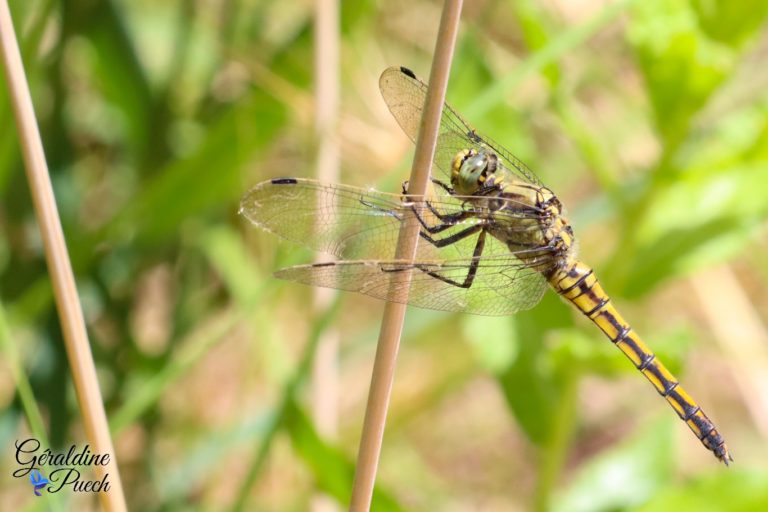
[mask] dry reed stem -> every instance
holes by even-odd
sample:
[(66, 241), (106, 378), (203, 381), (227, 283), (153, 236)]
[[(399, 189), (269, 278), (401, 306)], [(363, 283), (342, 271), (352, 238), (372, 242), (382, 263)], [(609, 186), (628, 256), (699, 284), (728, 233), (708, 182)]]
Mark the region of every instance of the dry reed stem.
[[(403, 297), (398, 297), (398, 302), (387, 302), (385, 306), (372, 375), (358, 455), (350, 507), (351, 512), (367, 512), (370, 508), (392, 386), (396, 361), (406, 308)], [(446, 0), (442, 12), (430, 74), (428, 90), (417, 140), (414, 160), (410, 176), (408, 194), (420, 198), (426, 194), (432, 162), (438, 135), (440, 121), (462, 8), (462, 0)], [(394, 259), (414, 260), (418, 241), (419, 226), (413, 215), (402, 225)], [(410, 273), (402, 273), (402, 279), (410, 282)], [(405, 285), (401, 289), (408, 290)]]
[[(318, 180), (328, 182), (337, 182), (339, 178), (339, 142), (337, 138), (339, 101), (339, 9), (338, 0), (315, 0), (315, 64), (315, 126), (317, 145), (316, 175)], [(339, 380), (337, 368), (339, 340), (338, 330), (331, 327), (322, 333), (318, 343), (312, 369), (312, 416), (319, 434), (328, 440), (336, 436), (338, 425), (338, 398)], [(315, 312), (320, 315), (327, 310), (337, 292), (327, 288), (314, 287), (313, 300)], [(338, 510), (336, 502), (326, 495), (318, 493), (312, 499), (312, 511), (317, 512), (330, 512)]]
[(109, 464), (105, 466), (97, 465), (93, 468), (99, 480), (109, 474), (110, 491), (98, 493), (103, 508), (110, 511), (126, 511), (125, 500), (108, 426), (75, 282), (57, 209), (40, 136), (7, 0), (0, 0), (0, 50), (11, 103), (16, 121), (23, 158), (33, 201), (39, 223), (63, 336), (87, 439), (94, 453), (109, 454)]
[[(339, 53), (338, 0), (317, 0), (315, 14), (315, 126), (318, 145), (316, 167), (317, 180), (328, 182), (336, 182), (339, 178), (339, 146), (336, 134), (338, 119), (339, 89)], [(331, 329), (324, 333), (318, 346), (313, 372), (313, 412), (315, 423), (320, 433), (327, 437), (334, 436), (337, 428), (336, 401), (336, 365), (338, 334)], [(316, 311), (321, 312), (328, 308), (336, 292), (330, 289), (314, 287), (314, 303)]]

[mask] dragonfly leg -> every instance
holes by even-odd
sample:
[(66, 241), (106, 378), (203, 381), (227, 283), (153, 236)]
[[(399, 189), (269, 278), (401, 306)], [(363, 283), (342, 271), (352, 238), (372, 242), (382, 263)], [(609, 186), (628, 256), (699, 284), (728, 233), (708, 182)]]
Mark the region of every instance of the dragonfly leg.
[[(458, 222), (477, 215), (472, 211), (464, 211), (453, 214), (442, 214), (438, 211), (427, 201), (425, 201), (427, 208), (442, 222), (432, 226), (427, 223), (418, 212), (414, 205), (411, 208), (414, 214), (424, 229), (431, 234), (439, 233), (454, 226), (456, 222)], [(359, 201), (363, 205), (369, 208), (393, 217), (400, 221), (404, 220), (403, 215), (394, 210), (381, 207), (367, 201), (361, 197)], [(432, 238), (427, 236), (424, 238), (432, 243)]]
[(473, 254), (472, 262), (469, 267), (467, 275), (463, 281), (454, 280), (443, 275), (438, 270), (432, 270), (425, 265), (416, 263), (412, 265), (388, 269), (382, 268), (383, 272), (400, 272), (411, 269), (417, 269), (430, 276), (451, 285), (462, 288), (470, 288), (474, 281), (479, 267), (480, 257), (483, 251), (487, 232), (483, 229), (478, 237)]
[[(421, 231), (420, 236), (425, 240), (436, 247), (441, 248), (453, 244), (478, 232), (481, 231), (485, 233), (483, 224), (476, 224), (463, 230), (446, 237), (437, 240), (429, 235), (436, 233), (432, 232), (427, 228), (429, 232)], [(453, 227), (449, 223), (447, 227)], [(436, 232), (439, 232), (445, 229), (443, 228)]]
[[(430, 210), (441, 222), (435, 225), (429, 225), (417, 211), (415, 207), (411, 208), (419, 222), (426, 231), (432, 234), (439, 233), (454, 226), (455, 223), (475, 216), (475, 212), (469, 211), (465, 211), (454, 214), (443, 215), (439, 212), (427, 201), (426, 204)], [(360, 203), (369, 208), (391, 216), (400, 221), (404, 220), (403, 215), (393, 210), (387, 209), (368, 202), (361, 198)], [(431, 237), (426, 239), (431, 241)]]
[[(455, 191), (451, 186), (440, 180), (435, 178), (430, 178), (432, 183), (441, 187), (444, 191), (450, 195), (455, 195)], [(402, 184), (402, 191), (403, 195), (407, 195), (409, 183), (409, 180), (405, 180)]]
[[(434, 225), (429, 225), (424, 219), (417, 209), (415, 205), (410, 206), (412, 211), (424, 229), (431, 234), (439, 233), (454, 226), (457, 223), (470, 218), (477, 217), (478, 212), (471, 210), (464, 210), (460, 212), (449, 214), (444, 214), (439, 211), (432, 205), (430, 201), (423, 201), (429, 211), (442, 222)], [(448, 187), (444, 183), (434, 180), (443, 186)]]
[[(470, 218), (476, 217), (476, 212), (470, 211), (464, 211), (453, 214), (442, 215), (428, 202), (425, 203), (430, 210), (441, 222), (434, 225), (429, 225), (416, 210), (414, 207), (412, 211), (424, 229), (431, 234), (436, 234), (455, 226), (457, 223)], [(476, 224), (476, 226), (481, 226), (481, 224)]]
[(454, 195), (455, 193), (454, 189), (449, 185), (442, 181), (435, 178), (432, 178), (432, 183), (441, 187), (444, 191), (450, 195)]
[(448, 284), (462, 288), (470, 288), (472, 285), (476, 276), (479, 267), (480, 257), (484, 249), (485, 240), (487, 231), (483, 230), (478, 237), (478, 239), (474, 251), (472, 261), (467, 274), (463, 282), (461, 282), (448, 278), (436, 271), (430, 270), (423, 266), (416, 264), (415, 267), (434, 278), (438, 279)]

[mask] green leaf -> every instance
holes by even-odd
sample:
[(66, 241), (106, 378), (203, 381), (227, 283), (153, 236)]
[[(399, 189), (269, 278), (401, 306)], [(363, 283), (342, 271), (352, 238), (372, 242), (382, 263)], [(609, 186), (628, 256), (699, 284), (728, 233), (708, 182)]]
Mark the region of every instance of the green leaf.
[[(557, 500), (553, 510), (567, 512), (588, 512), (621, 510), (641, 504), (650, 498), (670, 480), (674, 466), (672, 454), (674, 421), (665, 418), (613, 449), (595, 458), (583, 465), (571, 484)], [(696, 510), (695, 508), (683, 507), (669, 510)]]
[(551, 363), (551, 355), (543, 343), (545, 333), (549, 330), (571, 325), (572, 319), (570, 312), (557, 295), (549, 292), (537, 307), (529, 311), (520, 313), (514, 317), (519, 352), (511, 365), (497, 376), (507, 402), (523, 430), (531, 441), (539, 445), (546, 442), (549, 438), (558, 407), (562, 389), (562, 381)]
[(247, 307), (251, 307), (257, 297), (261, 296), (265, 276), (261, 275), (248, 257), (247, 250), (239, 233), (228, 227), (215, 227), (206, 231), (200, 238), (200, 244), (202, 249), (206, 254), (212, 265), (220, 275), (227, 288), (240, 305)]
[(603, 334), (594, 325), (589, 325), (587, 330), (574, 328), (559, 330), (555, 339), (555, 343), (550, 348), (550, 352), (553, 363), (562, 372), (567, 371), (567, 367), (577, 367), (581, 372), (606, 376), (612, 376), (634, 370), (632, 367)]
[(734, 47), (739, 47), (752, 37), (764, 21), (768, 13), (763, 0), (692, 0), (692, 5), (698, 18), (699, 24), (703, 31), (711, 38)]
[(532, 73), (552, 63), (570, 51), (574, 51), (597, 32), (611, 22), (629, 6), (638, 0), (618, 0), (607, 5), (595, 15), (587, 20), (563, 31), (541, 49), (504, 75), (499, 77), (491, 84), (483, 90), (477, 91), (474, 95), (472, 104), (462, 111), (470, 120), (496, 108), (503, 97), (516, 87)]
[(637, 510), (641, 512), (660, 512), (690, 510), (698, 512), (750, 512), (768, 510), (768, 474), (763, 470), (748, 470), (732, 468), (725, 471), (714, 471), (711, 475), (693, 480), (681, 485), (670, 485), (662, 491), (655, 494), (649, 503)]
[(482, 365), (491, 372), (498, 373), (509, 367), (516, 357), (519, 350), (518, 342), (513, 323), (509, 317), (484, 317), (476, 315), (466, 315), (461, 319), (462, 330), (466, 338), (472, 346), (475, 355)]
[(242, 191), (241, 170), (254, 154), (270, 141), (285, 120), (285, 106), (260, 90), (254, 90), (246, 99), (231, 106), (212, 126), (198, 149), (188, 158), (174, 162), (160, 171), (156, 178), (146, 185), (129, 205), (111, 224), (110, 229), (123, 233), (135, 233), (141, 241), (151, 243), (177, 232), (181, 223), (186, 219), (198, 217), (207, 209), (229, 207), (233, 215), (236, 210), (235, 204)]
[[(530, 51), (538, 51), (545, 47), (551, 40), (550, 34), (551, 28), (546, 17), (546, 11), (540, 3), (529, 0), (512, 2), (512, 5), (522, 30), (522, 35)], [(559, 67), (556, 62), (551, 62), (543, 67), (542, 72), (549, 82), (551, 86), (555, 86), (559, 83), (561, 75)]]
[[(717, 263), (738, 254), (751, 239), (753, 234), (768, 216), (768, 204), (765, 200), (764, 191), (768, 185), (768, 162), (759, 160), (756, 164), (720, 167), (714, 162), (702, 169), (686, 171), (680, 174), (680, 179), (660, 190), (649, 209), (645, 223), (638, 231), (643, 241), (626, 265), (632, 270), (624, 286), (623, 294), (629, 297), (637, 297), (647, 293), (660, 283), (670, 278), (690, 274), (703, 266)], [(741, 155), (732, 155), (732, 159), (740, 159)]]
[(641, 70), (644, 76), (654, 113), (656, 128), (669, 152), (676, 149), (687, 136), (691, 120), (735, 66), (737, 55), (728, 48), (713, 42), (701, 34), (697, 27), (695, 15), (685, 2), (669, 2), (665, 0), (651, 0), (634, 4), (630, 28), (630, 39), (634, 45)]
[(680, 261), (703, 246), (707, 241), (723, 237), (731, 232), (736, 219), (717, 219), (689, 229), (671, 229), (651, 244), (646, 245), (638, 251), (631, 262), (632, 272), (624, 286), (622, 295), (629, 298), (636, 298), (647, 294), (663, 281), (682, 273), (678, 265)]
[[(341, 503), (346, 504), (350, 501), (354, 472), (354, 466), (340, 450), (329, 445), (321, 440), (310, 421), (304, 413), (292, 399), (286, 405), (283, 422), (290, 435), (293, 447), (312, 471), (317, 483), (318, 488), (334, 497)], [(371, 510), (382, 511), (397, 511), (404, 510), (391, 495), (377, 487), (374, 491)]]
[[(153, 100), (145, 70), (139, 60), (131, 37), (124, 23), (124, 17), (112, 1), (94, 2), (76, 2), (69, 1), (64, 9), (69, 9), (71, 18), (66, 21), (82, 32), (90, 41), (96, 57), (94, 61), (94, 76), (101, 91), (111, 104), (120, 109), (127, 126), (127, 133), (134, 149), (139, 153), (143, 153), (150, 144), (159, 144), (159, 140), (152, 140)], [(82, 20), (89, 20), (86, 24), (82, 24)]]
[(376, 20), (376, 16), (381, 13), (379, 4), (371, 0), (359, 0), (352, 2), (342, 2), (339, 4), (340, 12), (340, 28), (343, 34), (347, 34), (355, 29), (359, 29), (361, 25), (366, 28), (368, 23)]

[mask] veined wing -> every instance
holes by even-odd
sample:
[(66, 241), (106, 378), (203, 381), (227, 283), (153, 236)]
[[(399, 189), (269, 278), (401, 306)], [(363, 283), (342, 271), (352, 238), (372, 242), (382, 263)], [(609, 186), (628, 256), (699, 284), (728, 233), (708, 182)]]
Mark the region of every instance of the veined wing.
[[(543, 185), (531, 170), (510, 152), (489, 138), (479, 134), (447, 103), (443, 106), (439, 135), (433, 163), (447, 176), (451, 176), (451, 162), (458, 152), (465, 149), (490, 150), (496, 154), (503, 165), (529, 183), (541, 186)], [(427, 90), (427, 85), (416, 77), (413, 72), (403, 67), (390, 67), (382, 73), (379, 84), (382, 95), (391, 112), (408, 137), (415, 142), (418, 132)]]
[[(349, 260), (393, 260), (402, 220), (413, 212), (430, 226), (440, 223), (437, 213), (446, 218), (472, 209), (477, 215), (451, 221), (448, 228), (433, 236), (438, 240), (475, 226), (492, 222), (503, 222), (508, 230), (517, 229), (522, 235), (526, 230), (540, 229), (536, 212), (530, 206), (522, 205), (514, 212), (512, 208), (491, 214), (480, 207), (468, 202), (468, 197), (444, 195), (429, 199), (429, 205), (403, 201), (403, 196), (338, 184), (329, 184), (306, 179), (285, 178), (262, 182), (251, 189), (242, 199), (240, 211), (253, 223), (277, 235), (315, 250)], [(422, 239), (419, 244), (416, 258), (420, 260), (439, 260), (469, 258), (474, 254), (476, 236), (471, 236), (441, 248)], [(510, 248), (489, 236), (482, 256), (510, 255)]]
[[(277, 277), (309, 285), (333, 288), (361, 293), (378, 299), (404, 303), (423, 308), (453, 312), (461, 312), (494, 316), (509, 315), (522, 310), (530, 309), (538, 303), (547, 287), (547, 283), (541, 274), (523, 263), (510, 253), (480, 258), (476, 274), (471, 287), (458, 287), (440, 278), (460, 282), (464, 281), (473, 263), (473, 259), (422, 261), (413, 264), (406, 261), (382, 260), (345, 261), (288, 267), (275, 273)], [(411, 271), (411, 281), (405, 279), (407, 270)]]

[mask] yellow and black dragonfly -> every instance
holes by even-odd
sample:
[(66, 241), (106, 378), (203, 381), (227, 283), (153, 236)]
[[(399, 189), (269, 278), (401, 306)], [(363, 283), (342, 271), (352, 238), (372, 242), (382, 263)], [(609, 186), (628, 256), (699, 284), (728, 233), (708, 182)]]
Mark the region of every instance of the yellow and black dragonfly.
[[(399, 194), (296, 178), (273, 179), (256, 185), (242, 198), (241, 213), (255, 224), (275, 234), (318, 251), (335, 255), (339, 261), (290, 267), (277, 271), (277, 277), (307, 284), (358, 292), (383, 300), (400, 301), (422, 308), (487, 315), (507, 315), (534, 307), (549, 286), (589, 318), (652, 384), (705, 446), (727, 465), (732, 458), (715, 425), (620, 315), (598, 281), (592, 269), (578, 259), (572, 229), (564, 216), (561, 201), (520, 161), (494, 141), (479, 134), (447, 104), (443, 108), (434, 164), (450, 181), (433, 180), (435, 195), (422, 200)], [(379, 83), (386, 104), (406, 134), (414, 141), (418, 130), (427, 88), (409, 69), (392, 67), (383, 72)], [(414, 260), (398, 260), (393, 257), (403, 221), (416, 217), (421, 235)]]

